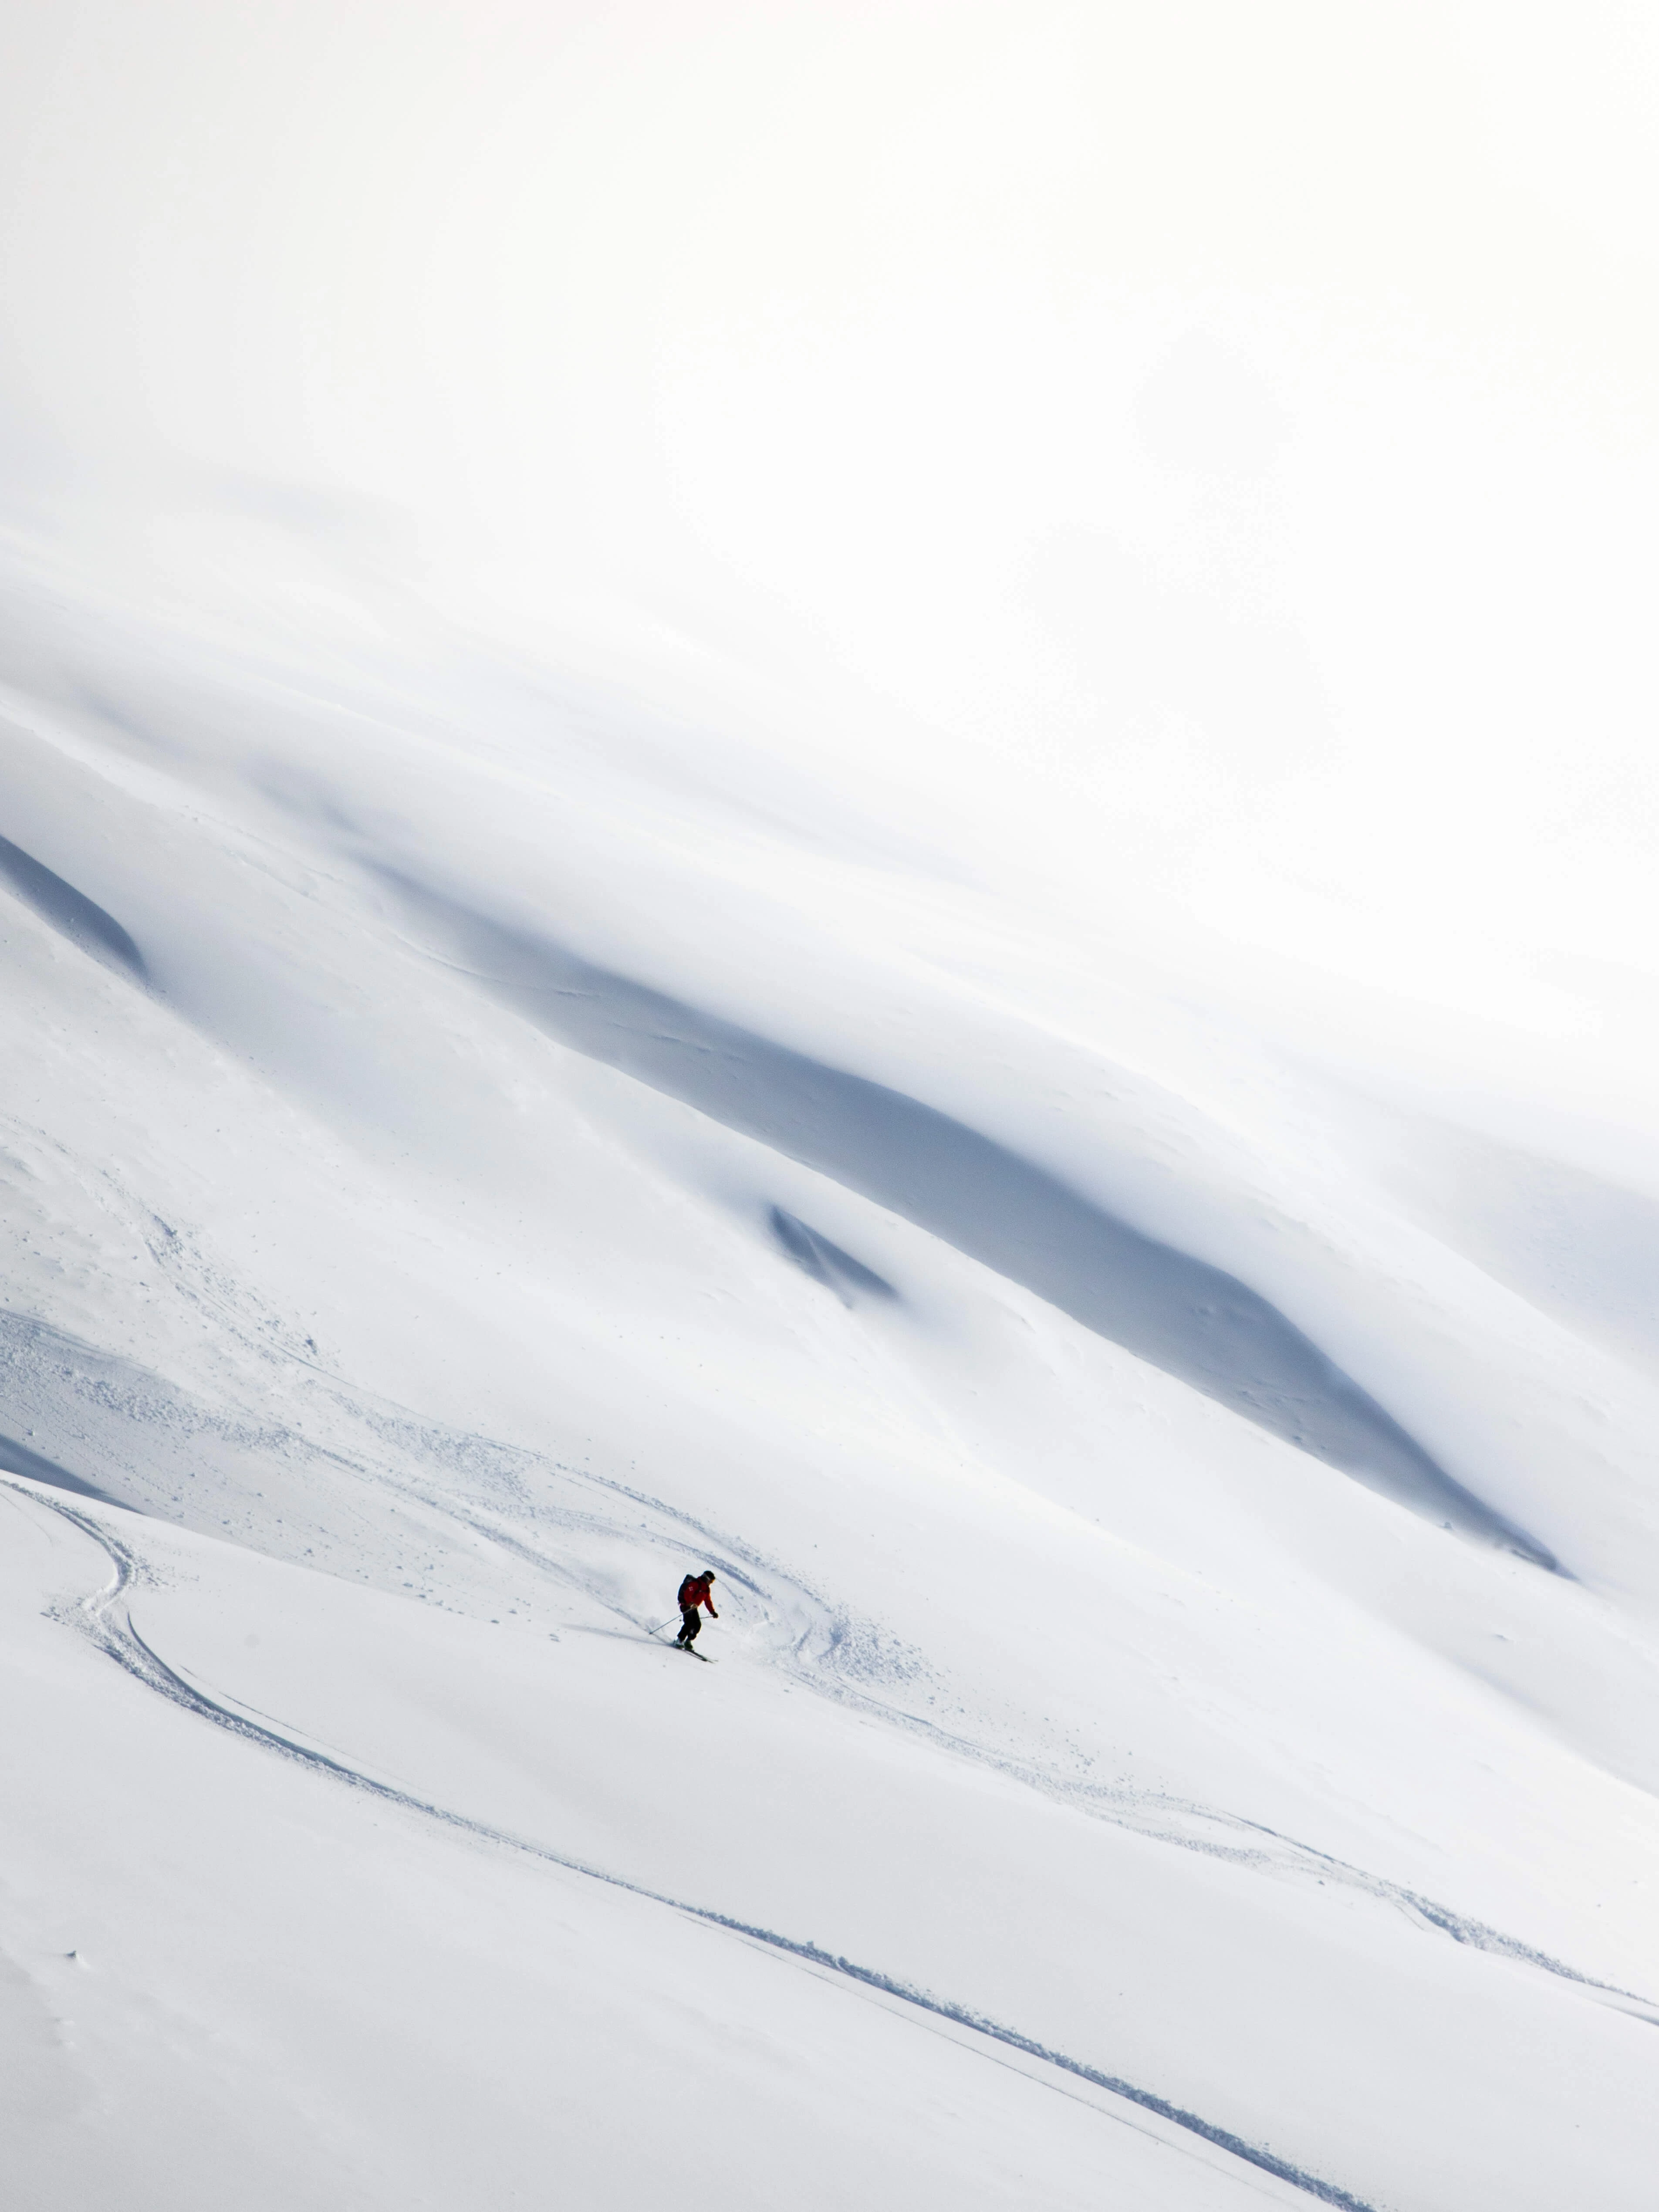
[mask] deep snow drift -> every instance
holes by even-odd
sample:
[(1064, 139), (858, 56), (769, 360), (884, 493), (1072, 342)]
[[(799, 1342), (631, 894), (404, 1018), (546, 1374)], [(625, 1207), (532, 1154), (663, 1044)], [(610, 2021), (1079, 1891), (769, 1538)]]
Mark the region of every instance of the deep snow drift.
[[(143, 2207), (626, 2203), (692, 2187), (731, 2207), (1349, 2204), (1452, 2212), (1650, 2200), (1659, 2018), (1659, 1335), (1640, 1290), (1659, 1172), (1629, 1135), (1615, 1173), (1594, 1172), (1594, 1133), (1538, 1102), (1523, 1143), (1479, 1085), (1366, 1048), (1352, 991), (1228, 950), (1142, 903), (1088, 915), (946, 793), (868, 789), (865, 771), (486, 640), (283, 532), (203, 511), (170, 605), (14, 532), (6, 549), (0, 919), (5, 957), (0, 1610), (11, 1755), (0, 1924), (9, 2202)], [(718, 1571), (704, 1668), (653, 1640), (687, 1566)]]

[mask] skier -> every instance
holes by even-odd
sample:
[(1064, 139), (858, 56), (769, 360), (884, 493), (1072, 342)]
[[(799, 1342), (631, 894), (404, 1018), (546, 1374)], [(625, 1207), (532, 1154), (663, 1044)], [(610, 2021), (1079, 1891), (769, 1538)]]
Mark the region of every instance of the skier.
[(699, 1607), (706, 1607), (711, 1619), (719, 1617), (712, 1602), (711, 1586), (716, 1577), (711, 1569), (698, 1576), (687, 1575), (678, 1590), (678, 1601), (683, 1615), (682, 1629), (676, 1639), (677, 1644), (690, 1649), (698, 1634), (701, 1623)]

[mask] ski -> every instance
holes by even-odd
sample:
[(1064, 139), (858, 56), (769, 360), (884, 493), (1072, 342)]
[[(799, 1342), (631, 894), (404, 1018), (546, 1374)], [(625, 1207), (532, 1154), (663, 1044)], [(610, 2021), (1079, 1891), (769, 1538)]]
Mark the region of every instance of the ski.
[[(677, 1642), (668, 1647), (684, 1652), (704, 1663), (713, 1664), (719, 1662), (713, 1656), (701, 1653), (690, 1645)], [(661, 1643), (661, 1638), (658, 1632), (650, 1632), (652, 1640)]]

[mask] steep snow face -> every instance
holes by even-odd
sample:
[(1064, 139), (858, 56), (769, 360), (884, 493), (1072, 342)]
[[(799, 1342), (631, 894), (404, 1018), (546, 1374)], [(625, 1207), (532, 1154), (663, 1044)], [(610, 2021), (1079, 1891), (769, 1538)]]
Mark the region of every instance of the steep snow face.
[[(1231, 949), (1139, 915), (1117, 926), (1000, 849), (960, 794), (868, 790), (865, 769), (507, 649), (276, 533), (237, 606), (235, 553), (167, 610), (10, 541), (3, 704), (6, 1303), (0, 1327), (7, 1650), (24, 1765), (4, 1907), (8, 2039), (36, 2203), (121, 2185), (141, 2204), (321, 2202), (507, 2201), (556, 2169), (581, 2202), (622, 2203), (696, 2169), (738, 2204), (1139, 2203), (1638, 2206), (1651, 2186), (1659, 1564), (1655, 1381), (1638, 1296), (1654, 1176), (1628, 1132), (1613, 1174), (1589, 1173), (1582, 1127), (1358, 1048), (1316, 980), (1241, 986)], [(687, 1566), (717, 1571), (706, 1668), (653, 1642)]]
[[(0, 28), (0, 1651), (10, 1764), (0, 1809), (0, 2118), (5, 2208), (636, 2206), (646, 2195), (762, 2209), (1343, 2206), (1386, 2212), (1649, 2212), (1659, 2008), (1659, 1144), (1652, 261), (1656, 48), (1627, 9), (1078, 7), (1070, 0), (219, 3), (58, 0)], [(668, 1643), (686, 1569), (717, 1576), (699, 1662)]]

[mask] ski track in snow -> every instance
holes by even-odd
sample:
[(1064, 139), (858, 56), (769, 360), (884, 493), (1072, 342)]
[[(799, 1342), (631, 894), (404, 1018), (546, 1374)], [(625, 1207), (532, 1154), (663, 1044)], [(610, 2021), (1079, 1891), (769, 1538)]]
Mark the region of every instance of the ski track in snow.
[[(921, 1710), (923, 1692), (951, 1689), (927, 1655), (774, 1558), (643, 1488), (477, 1432), (445, 1426), (346, 1382), (295, 1322), (216, 1261), (194, 1232), (161, 1218), (108, 1164), (76, 1163), (191, 1318), (210, 1327), (216, 1369), (187, 1367), (193, 1388), (19, 1311), (0, 1315), (4, 1426), (35, 1437), (36, 1413), (56, 1431), (0, 1449), (18, 1471), (64, 1493), (52, 1508), (102, 1546), (116, 1566), (113, 1586), (64, 1614), (136, 1680), (200, 1717), (422, 1818), (673, 1910), (1104, 2092), (1307, 2196), (1368, 2212), (1365, 2200), (1156, 2094), (931, 1991), (784, 1934), (662, 1892), (408, 1791), (290, 1732), (281, 1717), (223, 1703), (192, 1684), (137, 1633), (120, 1601), (142, 1559), (73, 1500), (114, 1504), (329, 1571), (353, 1560), (353, 1525), (396, 1537), (360, 1580), (405, 1571), (410, 1517), (474, 1556), (480, 1543), (534, 1593), (574, 1595), (637, 1632), (649, 1629), (611, 1565), (696, 1553), (744, 1596), (764, 1658), (802, 1687), (1115, 1828), (1275, 1879), (1349, 1888), (1406, 1916), (1416, 1927), (1571, 1984), (1613, 2009), (1659, 2025), (1653, 2004), (1422, 1894), (1222, 1807), (1088, 1778), (1053, 1739), (1014, 1742), (988, 1714), (958, 1727)], [(1206, 1395), (1427, 1517), (1548, 1568), (1553, 1557), (1454, 1481), (1393, 1418), (1244, 1283), (1130, 1228), (1026, 1157), (924, 1102), (791, 1048), (455, 905), (402, 876), (397, 886), (454, 930), (470, 980), (563, 1042), (892, 1210)], [(60, 933), (144, 985), (143, 956), (102, 908), (8, 845), (0, 872)], [(890, 1284), (776, 1203), (767, 1223), (782, 1253), (844, 1304), (895, 1296)], [(15, 1125), (29, 1143), (63, 1151), (48, 1131)]]
[[(661, 1552), (667, 1566), (688, 1551), (708, 1559), (725, 1581), (744, 1592), (780, 1664), (803, 1686), (1099, 1820), (1157, 1842), (1279, 1876), (1346, 1887), (1400, 1910), (1421, 1928), (1569, 1981), (1635, 2017), (1659, 2026), (1659, 2006), (1639, 1994), (1601, 1981), (1541, 1950), (1433, 1899), (1225, 1808), (1123, 1784), (1095, 1783), (962, 1732), (893, 1699), (896, 1691), (942, 1682), (925, 1655), (726, 1530), (647, 1491), (479, 1433), (451, 1429), (346, 1388), (289, 1344), (273, 1340), (272, 1322), (245, 1315), (238, 1285), (202, 1275), (185, 1291), (262, 1362), (298, 1363), (357, 1431), (359, 1449), (330, 1448), (270, 1419), (243, 1424), (154, 1376), (20, 1316), (0, 1316), (0, 1349), (15, 1372), (30, 1357), (58, 1383), (92, 1370), (90, 1403), (121, 1428), (136, 1420), (180, 1457), (208, 1443), (220, 1453), (326, 1462), (331, 1476), (348, 1474), (507, 1555), (538, 1581), (574, 1592), (638, 1631), (652, 1624), (623, 1602), (603, 1566), (580, 1558), (581, 1539)], [(17, 1472), (102, 1502), (154, 1513), (162, 1497), (112, 1497), (107, 1488), (24, 1448)], [(171, 1233), (161, 1249), (181, 1290), (195, 1270)], [(434, 1479), (441, 1468), (466, 1474), (465, 1496)], [(192, 1516), (184, 1522), (240, 1540), (228, 1518), (214, 1527)]]
[(173, 1668), (137, 1633), (121, 1601), (146, 1570), (137, 1553), (100, 1522), (59, 1500), (24, 1492), (86, 1534), (105, 1552), (114, 1571), (110, 1583), (89, 1597), (52, 1608), (51, 1616), (75, 1627), (141, 1685), (216, 1726), (387, 1803), (476, 1838), (641, 1898), (842, 1978), (1051, 2067), (1155, 2115), (1256, 2169), (1344, 2212), (1381, 2212), (1366, 2200), (1155, 2094), (1058, 2051), (969, 2008), (816, 1946), (665, 1893), (428, 1801), (380, 1779), (212, 1698)]
[[(798, 1578), (662, 1501), (584, 1471), (559, 1468), (557, 1474), (644, 1510), (646, 1522), (575, 1507), (554, 1516), (564, 1526), (674, 1545), (694, 1534), (728, 1581), (744, 1590), (768, 1619), (789, 1630), (775, 1658), (802, 1686), (1098, 1819), (1168, 1845), (1273, 1874), (1345, 1885), (1403, 1911), (1420, 1927), (1570, 1982), (1628, 2015), (1659, 2026), (1659, 2009), (1639, 1995), (1597, 1980), (1538, 1949), (1416, 1893), (1223, 1808), (1078, 1782), (1032, 1761), (1022, 1760), (894, 1705), (855, 1678), (884, 1674), (880, 1631), (838, 1611)], [(223, 1705), (176, 1671), (135, 1629), (121, 1602), (128, 1588), (149, 1572), (137, 1551), (70, 1501), (25, 1492), (90, 1537), (112, 1559), (115, 1577), (105, 1589), (55, 1614), (83, 1633), (137, 1680), (201, 1717), (422, 1817), (657, 1903), (872, 1989), (1122, 2098), (1321, 2200), (1358, 2212), (1376, 2212), (1365, 2200), (1156, 2094), (953, 2002), (809, 1943), (659, 1891), (410, 1793), (289, 1734), (280, 1718)], [(652, 1625), (614, 1601), (599, 1582), (487, 1514), (461, 1511), (434, 1492), (414, 1492), (426, 1504), (545, 1575), (580, 1589), (629, 1626), (649, 1635)], [(475, 1437), (453, 1439), (455, 1446), (507, 1455), (507, 1449)]]

